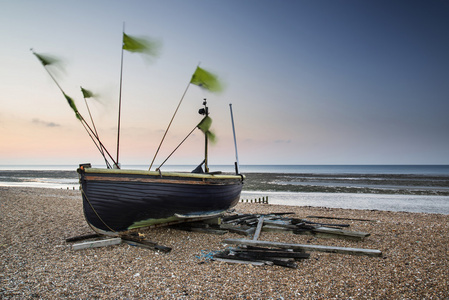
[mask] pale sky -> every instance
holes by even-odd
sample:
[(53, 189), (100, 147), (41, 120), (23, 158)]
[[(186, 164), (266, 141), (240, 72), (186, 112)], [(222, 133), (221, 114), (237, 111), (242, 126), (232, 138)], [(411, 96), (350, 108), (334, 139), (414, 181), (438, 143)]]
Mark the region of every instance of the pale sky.
[[(206, 92), (194, 85), (190, 87), (156, 162), (160, 163), (202, 118), (197, 112), (207, 97), (218, 142), (210, 148), (210, 164), (233, 164), (235, 157), (229, 108), (229, 103), (233, 104), (240, 164), (449, 164), (449, 1), (387, 1), (219, 0), (114, 1), (110, 0), (46, 1), (0, 0), (0, 85), (1, 97), (0, 124), (0, 164), (57, 164), (102, 163), (102, 158), (56, 86), (30, 50), (56, 56), (65, 62), (64, 69), (58, 76), (62, 88), (73, 98), (84, 116), (88, 118), (79, 85), (100, 94), (99, 102), (89, 102), (100, 136), (110, 152), (115, 154), (121, 46), (123, 25), (127, 34), (155, 38), (162, 42), (161, 55), (148, 64), (140, 55), (124, 52), (122, 124), (120, 158), (122, 164), (150, 164), (165, 129), (197, 65), (217, 74), (227, 88), (219, 95)], [(166, 163), (171, 164), (196, 164), (201, 162), (203, 153), (203, 134), (199, 131)]]

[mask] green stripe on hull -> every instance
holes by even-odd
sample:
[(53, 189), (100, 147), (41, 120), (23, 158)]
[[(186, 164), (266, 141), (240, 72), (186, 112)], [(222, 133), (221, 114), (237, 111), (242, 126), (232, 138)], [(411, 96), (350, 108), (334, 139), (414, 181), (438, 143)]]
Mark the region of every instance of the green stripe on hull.
[(171, 216), (173, 217), (157, 219), (151, 218), (152, 219), (142, 220), (134, 223), (127, 229), (129, 230), (138, 228), (151, 226), (161, 224), (168, 223), (176, 221), (181, 220), (181, 219), (175, 216)]

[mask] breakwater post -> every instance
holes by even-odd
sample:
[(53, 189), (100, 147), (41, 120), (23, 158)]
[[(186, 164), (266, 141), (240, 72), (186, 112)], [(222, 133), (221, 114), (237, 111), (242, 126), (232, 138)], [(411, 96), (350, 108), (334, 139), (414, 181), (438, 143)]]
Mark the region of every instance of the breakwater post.
[(241, 199), (240, 202), (250, 203), (254, 203), (269, 204), (268, 200), (268, 196), (264, 196), (266, 197), (251, 199)]

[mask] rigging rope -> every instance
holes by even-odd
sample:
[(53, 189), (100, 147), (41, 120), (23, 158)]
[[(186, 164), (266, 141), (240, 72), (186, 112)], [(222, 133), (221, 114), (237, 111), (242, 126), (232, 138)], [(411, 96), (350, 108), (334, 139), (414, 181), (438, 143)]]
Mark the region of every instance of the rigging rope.
[[(89, 200), (81, 184), (80, 190), (81, 188), (82, 195), (83, 195), (90, 206), (92, 210), (101, 222), (111, 231), (116, 233), (116, 231), (114, 230), (106, 224), (103, 220), (99, 215)], [(88, 223), (90, 224), (89, 220)], [(95, 228), (94, 230), (96, 231)]]

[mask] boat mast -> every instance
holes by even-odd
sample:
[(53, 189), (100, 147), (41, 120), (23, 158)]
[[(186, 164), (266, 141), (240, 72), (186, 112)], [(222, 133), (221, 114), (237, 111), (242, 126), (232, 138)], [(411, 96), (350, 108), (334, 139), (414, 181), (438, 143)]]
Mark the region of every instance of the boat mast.
[[(208, 134), (205, 134), (205, 157), (204, 161), (205, 165), (205, 172), (207, 173), (209, 172), (208, 163)], [(204, 108), (199, 109), (199, 114), (204, 115), (206, 116), (204, 117), (208, 117), (209, 113), (207, 105), (207, 100), (205, 97), (203, 102)]]
[(240, 174), (239, 169), (239, 163), (237, 147), (236, 136), (235, 131), (234, 120), (233, 116), (232, 103), (229, 104), (230, 108), (231, 120), (233, 133), (235, 149), (236, 160), (235, 165), (236, 174)]
[(120, 169), (119, 162), (119, 155), (120, 135), (121, 115), (121, 105), (122, 85), (123, 65), (123, 59), (124, 51), (123, 47), (124, 41), (125, 23), (123, 23), (123, 27), (121, 51), (121, 66), (120, 75), (119, 96), (119, 104), (118, 115), (117, 144), (117, 151), (116, 162), (114, 166), (114, 168)]

